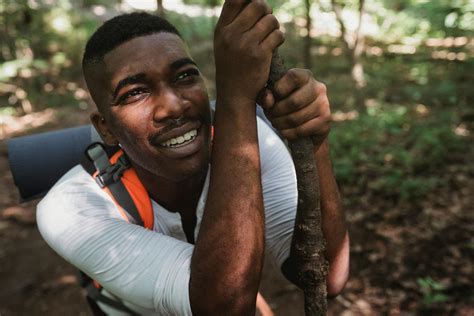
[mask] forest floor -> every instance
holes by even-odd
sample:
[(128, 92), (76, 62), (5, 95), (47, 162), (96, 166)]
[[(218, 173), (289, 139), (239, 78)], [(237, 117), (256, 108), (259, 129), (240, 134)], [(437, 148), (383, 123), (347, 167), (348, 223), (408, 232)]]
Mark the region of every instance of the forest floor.
[[(329, 302), (329, 315), (474, 315), (474, 179), (472, 171), (466, 174), (460, 166), (454, 165), (450, 167), (449, 184), (415, 204), (392, 203), (368, 194), (357, 198), (345, 199), (346, 210), (351, 238), (351, 277), (343, 293), (337, 298)], [(5, 138), (88, 123), (88, 110), (61, 108), (36, 113), (12, 119), (4, 124), (0, 136), (0, 272), (0, 315), (90, 315), (82, 291), (76, 282), (74, 269), (48, 247), (42, 239), (36, 227), (35, 208), (38, 201), (18, 205), (18, 194), (9, 171)], [(267, 263), (261, 290), (276, 315), (303, 315), (302, 297), (300, 291), (284, 280), (271, 263)], [(344, 196), (350, 195), (351, 188), (341, 187)]]

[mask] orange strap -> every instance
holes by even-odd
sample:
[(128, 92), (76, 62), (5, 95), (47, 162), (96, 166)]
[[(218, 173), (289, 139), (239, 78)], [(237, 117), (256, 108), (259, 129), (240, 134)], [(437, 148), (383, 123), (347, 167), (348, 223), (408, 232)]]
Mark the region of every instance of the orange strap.
[[(121, 180), (131, 197), (137, 209), (144, 224), (144, 227), (151, 230), (153, 229), (154, 221), (153, 210), (150, 198), (145, 188), (137, 176), (136, 172), (133, 168), (129, 168), (122, 174)], [(110, 191), (107, 187), (102, 188), (114, 201), (116, 205), (117, 205), (122, 216), (128, 221), (128, 217), (126, 211), (119, 205)], [(118, 150), (110, 159), (110, 163), (115, 164), (120, 156), (123, 154), (123, 150)]]

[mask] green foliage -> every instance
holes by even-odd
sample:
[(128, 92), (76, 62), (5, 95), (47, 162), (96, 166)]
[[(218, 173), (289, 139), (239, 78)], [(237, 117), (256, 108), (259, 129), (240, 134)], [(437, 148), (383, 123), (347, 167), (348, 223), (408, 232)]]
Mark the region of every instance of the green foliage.
[[(81, 11), (77, 4), (66, 0), (56, 1), (52, 5), (48, 2), (34, 1), (17, 1), (5, 0), (0, 5), (0, 24), (3, 28), (2, 39), (0, 43), (0, 81), (6, 82), (11, 86), (21, 88), (27, 94), (21, 98), (15, 97), (15, 88), (4, 91), (0, 88), (0, 106), (15, 106), (19, 109), (23, 99), (28, 99), (33, 105), (35, 111), (54, 104), (63, 105), (78, 105), (80, 101), (71, 96), (72, 91), (68, 91), (64, 87), (71, 78), (79, 78), (81, 73), (80, 66), (84, 43), (93, 30), (98, 26), (99, 22), (92, 16)], [(53, 88), (46, 88), (47, 95), (45, 95), (45, 89), (49, 84)]]
[(448, 165), (464, 154), (467, 146), (467, 140), (453, 133), (453, 126), (456, 119), (455, 115), (445, 112), (433, 113), (424, 118), (414, 110), (402, 105), (384, 104), (376, 104), (354, 120), (336, 123), (330, 136), (335, 173), (342, 186), (346, 185), (357, 188), (359, 194), (363, 194), (368, 190), (374, 194), (395, 201), (415, 201), (423, 197), (434, 189), (443, 185), (443, 176)]
[(435, 281), (432, 278), (429, 277), (425, 278), (418, 278), (417, 283), (420, 287), (420, 289), (423, 294), (423, 305), (428, 306), (438, 303), (443, 303), (448, 301), (449, 297), (442, 292), (446, 289), (444, 285), (440, 283)]

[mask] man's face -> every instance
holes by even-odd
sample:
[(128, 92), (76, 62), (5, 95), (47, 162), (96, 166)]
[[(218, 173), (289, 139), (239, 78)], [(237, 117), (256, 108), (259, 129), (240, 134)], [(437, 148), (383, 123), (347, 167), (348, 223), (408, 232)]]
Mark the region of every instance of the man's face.
[(105, 55), (103, 66), (99, 67), (100, 71), (94, 70), (88, 85), (96, 102), (102, 110), (104, 121), (98, 114), (94, 123), (118, 141), (137, 169), (141, 168), (154, 175), (172, 181), (181, 181), (206, 170), (209, 162), (211, 121), (208, 95), (202, 78), (195, 64), (191, 59), (183, 42), (177, 35), (165, 32), (135, 38), (124, 43)]

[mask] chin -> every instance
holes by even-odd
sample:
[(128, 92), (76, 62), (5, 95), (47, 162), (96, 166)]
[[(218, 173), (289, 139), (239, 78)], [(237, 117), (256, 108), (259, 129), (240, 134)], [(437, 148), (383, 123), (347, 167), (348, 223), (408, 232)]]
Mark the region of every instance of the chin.
[(180, 182), (192, 179), (198, 177), (205, 176), (207, 173), (210, 161), (208, 153), (204, 154), (206, 155), (201, 154), (196, 156), (189, 159), (184, 159), (181, 161), (175, 161), (171, 163), (168, 168), (163, 168), (163, 165), (157, 166), (154, 168), (155, 172), (152, 172), (159, 177), (164, 178), (171, 182)]

